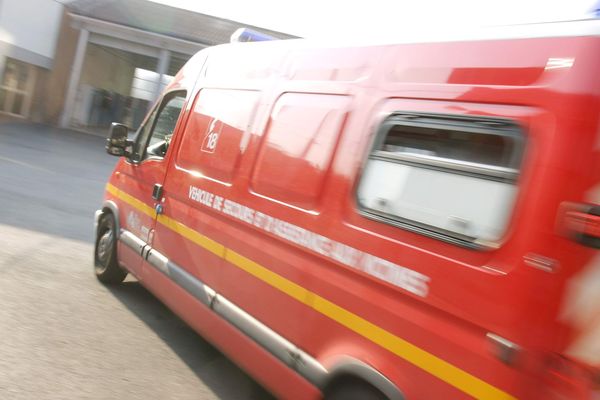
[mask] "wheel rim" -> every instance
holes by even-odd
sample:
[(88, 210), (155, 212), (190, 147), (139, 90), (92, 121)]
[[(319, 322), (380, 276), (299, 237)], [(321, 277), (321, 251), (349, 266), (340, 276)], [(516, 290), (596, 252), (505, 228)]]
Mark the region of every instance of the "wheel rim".
[(100, 237), (98, 241), (97, 249), (96, 254), (98, 262), (98, 266), (100, 270), (105, 270), (109, 264), (112, 254), (114, 238), (113, 234), (112, 229), (108, 228)]

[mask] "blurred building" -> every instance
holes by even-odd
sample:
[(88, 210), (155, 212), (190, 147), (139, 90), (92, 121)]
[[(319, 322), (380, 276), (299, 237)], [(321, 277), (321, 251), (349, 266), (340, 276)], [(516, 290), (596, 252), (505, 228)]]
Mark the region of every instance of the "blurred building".
[[(0, 0), (0, 115), (90, 130), (106, 128), (112, 121), (120, 121), (136, 128), (150, 105), (181, 66), (196, 52), (205, 47), (228, 42), (232, 33), (245, 24), (175, 8), (143, 0), (76, 0), (59, 2), (55, 0)], [(249, 27), (277, 38), (286, 39), (293, 36), (255, 27)]]
[(24, 116), (28, 117), (37, 113), (40, 106), (37, 100), (43, 96), (44, 82), (48, 79), (49, 71), (53, 68), (57, 41), (63, 15), (63, 6), (51, 0), (0, 0), (0, 113), (5, 115)]

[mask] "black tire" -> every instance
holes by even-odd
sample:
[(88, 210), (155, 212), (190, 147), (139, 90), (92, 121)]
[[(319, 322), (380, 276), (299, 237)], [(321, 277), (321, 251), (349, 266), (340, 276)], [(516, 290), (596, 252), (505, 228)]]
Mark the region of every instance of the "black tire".
[(96, 235), (94, 255), (94, 269), (97, 279), (104, 284), (117, 284), (122, 282), (128, 273), (119, 266), (117, 256), (117, 237), (115, 229), (116, 225), (113, 217), (111, 213), (105, 213), (100, 218)]
[(324, 400), (388, 400), (388, 398), (381, 392), (367, 383), (357, 380), (351, 379), (353, 380), (344, 380), (338, 383), (329, 390), (326, 390), (324, 396)]

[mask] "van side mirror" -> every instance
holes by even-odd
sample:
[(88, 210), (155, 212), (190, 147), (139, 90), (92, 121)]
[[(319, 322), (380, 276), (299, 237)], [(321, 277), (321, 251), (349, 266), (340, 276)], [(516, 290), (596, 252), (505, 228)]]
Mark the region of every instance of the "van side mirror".
[(127, 149), (132, 145), (132, 141), (128, 140), (128, 132), (129, 130), (127, 126), (122, 124), (113, 122), (109, 130), (109, 134), (107, 140), (106, 149), (107, 153), (116, 156), (129, 156), (131, 152)]

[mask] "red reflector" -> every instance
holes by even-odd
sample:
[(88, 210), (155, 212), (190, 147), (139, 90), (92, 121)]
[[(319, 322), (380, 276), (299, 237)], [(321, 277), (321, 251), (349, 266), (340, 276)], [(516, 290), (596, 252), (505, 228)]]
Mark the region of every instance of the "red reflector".
[(598, 369), (589, 365), (581, 363), (555, 353), (546, 359), (545, 373), (548, 380), (544, 382), (554, 395), (549, 397), (542, 398), (577, 400), (598, 400), (598, 391), (594, 381), (598, 373)]
[(566, 213), (566, 228), (572, 232), (583, 234), (594, 237), (600, 238), (600, 216), (590, 214), (582, 212), (576, 211), (570, 211)]

